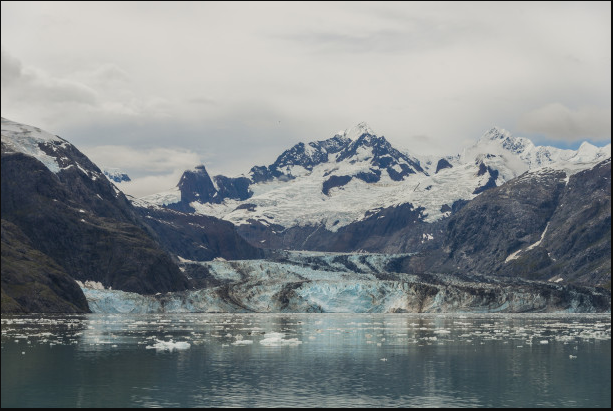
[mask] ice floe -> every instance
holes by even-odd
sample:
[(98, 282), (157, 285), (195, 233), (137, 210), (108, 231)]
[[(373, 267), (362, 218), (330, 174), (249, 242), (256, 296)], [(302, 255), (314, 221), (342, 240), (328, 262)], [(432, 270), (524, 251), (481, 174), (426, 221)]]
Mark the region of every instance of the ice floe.
[(183, 350), (191, 348), (191, 344), (184, 341), (173, 342), (173, 340), (167, 341), (157, 340), (156, 338), (156, 343), (152, 345), (144, 347), (147, 349), (154, 349), (157, 351), (166, 351)]

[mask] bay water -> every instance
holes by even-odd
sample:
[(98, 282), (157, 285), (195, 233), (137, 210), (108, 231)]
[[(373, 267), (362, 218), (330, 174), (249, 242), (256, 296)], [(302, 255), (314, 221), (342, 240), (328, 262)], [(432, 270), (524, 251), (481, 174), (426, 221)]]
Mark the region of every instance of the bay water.
[(611, 314), (262, 314), (183, 314), (161, 315), (90, 314), (86, 315), (44, 315), (2, 316), (1, 365), (1, 407), (606, 407), (611, 407)]

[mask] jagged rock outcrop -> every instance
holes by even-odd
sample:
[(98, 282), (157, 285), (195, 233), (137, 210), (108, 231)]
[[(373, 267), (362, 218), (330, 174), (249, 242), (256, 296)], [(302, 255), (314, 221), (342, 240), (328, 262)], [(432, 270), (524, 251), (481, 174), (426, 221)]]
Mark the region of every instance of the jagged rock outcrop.
[(268, 166), (253, 166), (250, 172), (251, 179), (255, 184), (268, 181), (275, 179), (290, 180), (296, 177), (292, 175), (292, 168), (296, 166), (309, 170), (318, 165), (329, 161), (332, 155), (337, 153), (344, 149), (351, 140), (343, 134), (338, 134), (330, 139), (307, 143), (309, 144), (299, 143), (285, 151), (276, 159), (274, 163)]
[(253, 194), (249, 188), (251, 181), (245, 177), (232, 178), (220, 175), (211, 178), (204, 165), (200, 165), (191, 170), (186, 170), (183, 174), (177, 186), (180, 194), (179, 201), (167, 205), (168, 208), (180, 211), (193, 212), (195, 209), (189, 204), (193, 202), (208, 203), (220, 203), (226, 199), (242, 200), (246, 200)]
[(184, 172), (177, 186), (179, 188), (181, 195), (181, 201), (174, 208), (189, 210), (190, 208), (189, 204), (194, 201), (212, 202), (217, 193), (215, 186), (204, 165), (199, 165), (193, 170), (188, 170)]
[(253, 194), (249, 188), (251, 181), (245, 177), (240, 177), (232, 178), (220, 175), (214, 177), (214, 180), (217, 186), (217, 192), (216, 201), (222, 201), (227, 198), (241, 201), (246, 200)]
[(451, 168), (453, 167), (451, 163), (448, 163), (450, 162), (443, 158), (437, 162), (435, 173), (437, 173), (442, 170), (446, 168)]

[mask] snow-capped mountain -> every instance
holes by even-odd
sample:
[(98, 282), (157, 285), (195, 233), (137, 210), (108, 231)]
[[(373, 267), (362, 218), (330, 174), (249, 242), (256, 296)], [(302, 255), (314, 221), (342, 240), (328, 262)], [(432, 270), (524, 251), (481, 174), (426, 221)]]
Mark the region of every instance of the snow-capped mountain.
[(582, 143), (578, 150), (566, 150), (548, 146), (536, 146), (527, 138), (512, 136), (508, 131), (494, 127), (486, 132), (475, 145), (464, 150), (458, 157), (458, 162), (465, 162), (474, 159), (481, 158), (485, 164), (503, 173), (502, 178), (507, 181), (529, 170), (534, 170), (544, 167), (567, 171), (571, 174), (586, 169), (611, 156), (611, 144), (599, 148), (587, 142)]
[[(410, 204), (414, 210), (419, 210), (419, 220), (429, 223), (434, 223), (450, 215), (456, 203), (470, 200), (489, 188), (497, 187), (529, 170), (547, 167), (563, 170), (570, 174), (585, 169), (610, 156), (610, 144), (600, 149), (586, 142), (577, 150), (563, 150), (552, 147), (535, 146), (529, 139), (513, 136), (503, 129), (493, 128), (485, 133), (476, 144), (457, 155), (438, 159), (417, 156), (395, 148), (382, 136), (377, 135), (367, 124), (361, 123), (326, 140), (298, 144), (281, 154), (272, 165), (253, 167), (248, 175), (236, 178), (204, 176), (203, 189), (185, 183), (195, 172), (187, 170), (175, 191), (141, 199), (151, 204), (190, 209), (200, 214), (211, 215), (227, 220), (239, 226), (263, 225), (278, 233), (293, 227), (321, 227), (332, 233), (352, 223), (364, 220), (384, 209), (391, 209)], [(240, 180), (240, 190), (233, 190), (230, 195), (225, 187)], [(219, 184), (224, 178), (228, 184)]]

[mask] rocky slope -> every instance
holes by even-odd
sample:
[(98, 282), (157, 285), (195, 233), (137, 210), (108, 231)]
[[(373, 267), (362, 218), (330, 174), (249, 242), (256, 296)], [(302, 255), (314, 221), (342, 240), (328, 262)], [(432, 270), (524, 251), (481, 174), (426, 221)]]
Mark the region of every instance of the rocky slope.
[(92, 280), (117, 289), (145, 293), (186, 289), (188, 283), (172, 259), (149, 235), (128, 200), (104, 176), (100, 170), (72, 145), (56, 136), (51, 136), (39, 130), (2, 119), (2, 218), (16, 225), (39, 251), (50, 257), (74, 279), (83, 281)]
[(1, 260), (2, 264), (1, 287), (1, 301), (2, 313), (52, 312), (71, 313), (89, 312), (88, 303), (81, 289), (62, 267), (57, 264), (53, 259), (34, 248), (29, 240), (18, 227), (2, 218), (1, 239)]
[(611, 160), (608, 159), (587, 170), (571, 175), (561, 171), (547, 169), (525, 174), (500, 187), (488, 191), (467, 204), (463, 209), (449, 219), (446, 229), (446, 238), (443, 244), (445, 258), (437, 257), (442, 264), (435, 263), (431, 269), (458, 272), (475, 272), (491, 275), (520, 276), (533, 279), (569, 282), (610, 287), (611, 259)]
[(213, 217), (182, 212), (175, 210), (156, 207), (136, 207), (136, 211), (147, 223), (155, 234), (156, 238), (165, 249), (182, 259), (205, 261), (220, 257), (226, 259), (246, 259), (263, 258), (264, 251), (253, 246), (240, 236), (231, 223)]

